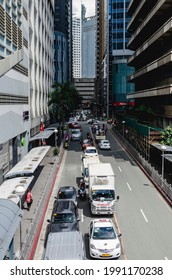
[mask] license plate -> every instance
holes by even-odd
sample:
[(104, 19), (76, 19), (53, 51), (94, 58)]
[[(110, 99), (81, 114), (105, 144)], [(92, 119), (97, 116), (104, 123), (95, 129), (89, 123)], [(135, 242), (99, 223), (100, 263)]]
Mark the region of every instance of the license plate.
[(109, 254), (102, 254), (102, 257), (109, 257), (111, 255)]

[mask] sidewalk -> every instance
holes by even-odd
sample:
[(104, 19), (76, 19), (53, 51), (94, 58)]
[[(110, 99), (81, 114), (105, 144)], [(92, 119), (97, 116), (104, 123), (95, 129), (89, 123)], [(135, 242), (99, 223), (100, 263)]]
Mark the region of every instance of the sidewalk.
[[(54, 164), (57, 157), (53, 155), (54, 146), (53, 148), (52, 146), (39, 166), (38, 169), (35, 174), (33, 182), (31, 186), (31, 190), (33, 197), (33, 203), (30, 209), (30, 211), (28, 211), (26, 207), (26, 203), (24, 203), (23, 208), (23, 215), (21, 223), (22, 240), (22, 244), (24, 242), (27, 234), (29, 230), (40, 201), (42, 197), (44, 190), (45, 185), (53, 169)], [(20, 227), (19, 227), (16, 232), (15, 236), (14, 237), (14, 254), (17, 259), (20, 255)]]

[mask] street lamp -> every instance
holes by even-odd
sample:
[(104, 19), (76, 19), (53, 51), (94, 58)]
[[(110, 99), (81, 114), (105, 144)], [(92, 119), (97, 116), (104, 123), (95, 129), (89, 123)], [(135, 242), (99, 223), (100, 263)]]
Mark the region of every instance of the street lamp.
[(125, 121), (122, 121), (123, 129), (123, 139), (125, 135), (125, 133), (124, 135), (125, 127)]
[(164, 175), (164, 152), (166, 151), (167, 147), (164, 145), (161, 146), (162, 156), (162, 173), (161, 171), (162, 176), (161, 187), (163, 187)]
[(55, 137), (55, 147), (57, 147), (57, 136), (58, 130), (56, 129), (54, 129)]
[[(19, 206), (21, 211), (22, 209), (22, 204), (21, 199), (22, 201), (22, 196), (23, 196), (25, 192), (25, 188), (22, 186), (18, 186), (17, 188), (16, 186), (15, 192), (19, 197)], [(21, 220), (20, 223), (20, 252), (22, 249), (22, 229)]]

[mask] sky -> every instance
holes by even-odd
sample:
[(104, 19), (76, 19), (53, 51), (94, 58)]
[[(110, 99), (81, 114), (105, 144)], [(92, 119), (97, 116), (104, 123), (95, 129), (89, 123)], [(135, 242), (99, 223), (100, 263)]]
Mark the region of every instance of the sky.
[(86, 17), (93, 16), (95, 15), (95, 0), (73, 0), (73, 14), (76, 14), (76, 16), (80, 16), (80, 15), (81, 1), (83, 5), (84, 4), (86, 8)]

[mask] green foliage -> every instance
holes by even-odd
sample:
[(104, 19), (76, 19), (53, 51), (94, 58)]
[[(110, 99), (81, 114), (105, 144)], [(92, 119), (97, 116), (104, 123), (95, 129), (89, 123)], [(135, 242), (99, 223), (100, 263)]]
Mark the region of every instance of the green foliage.
[(67, 82), (63, 84), (56, 83), (54, 86), (54, 91), (52, 91), (49, 95), (49, 105), (51, 109), (54, 112), (52, 112), (56, 117), (57, 121), (63, 122), (64, 120), (68, 118), (71, 112), (79, 108), (79, 104), (80, 105), (82, 101), (82, 97), (81, 97), (76, 89), (72, 83), (68, 82)]
[(162, 144), (163, 144), (167, 145), (172, 146), (172, 129), (169, 125), (162, 133), (161, 131), (161, 139), (163, 139), (159, 142)]
[(55, 156), (59, 154), (59, 148), (57, 147), (55, 147), (53, 151), (53, 155)]

